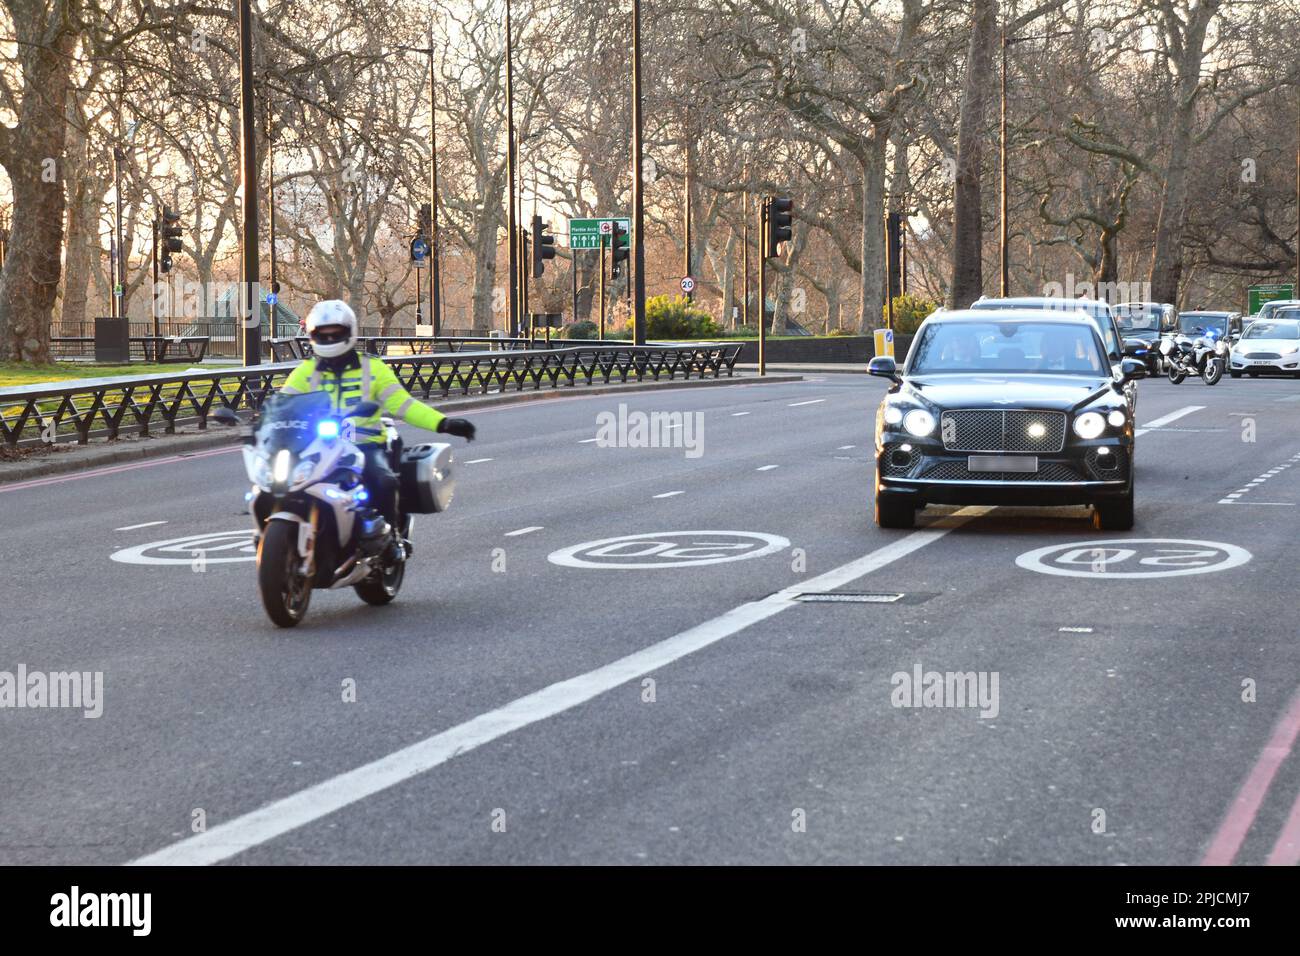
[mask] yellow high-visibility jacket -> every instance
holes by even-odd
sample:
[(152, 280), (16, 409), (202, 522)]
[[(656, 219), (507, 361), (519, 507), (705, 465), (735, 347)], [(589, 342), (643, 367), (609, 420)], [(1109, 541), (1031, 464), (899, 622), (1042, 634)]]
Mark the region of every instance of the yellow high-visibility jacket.
[[(355, 442), (383, 442), (381, 415), (402, 419), (416, 427), (435, 432), (445, 415), (415, 399), (398, 380), (389, 366), (378, 358), (355, 350), (324, 366), (319, 358), (306, 359), (291, 372), (280, 392), (286, 394), (296, 394), (323, 390), (330, 395), (334, 413), (341, 418), (351, 417), (355, 428)], [(374, 401), (380, 405), (381, 411), (370, 417), (348, 416), (348, 410), (363, 401)]]

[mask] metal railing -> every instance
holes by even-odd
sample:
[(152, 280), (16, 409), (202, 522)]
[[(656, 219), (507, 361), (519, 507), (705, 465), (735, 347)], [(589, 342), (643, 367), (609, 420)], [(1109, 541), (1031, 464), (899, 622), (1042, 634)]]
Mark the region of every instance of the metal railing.
[[(297, 363), (288, 362), (227, 370), (90, 379), (0, 389), (0, 441), (11, 447), (74, 441), (83, 445), (92, 437), (117, 438), (124, 434), (172, 433), (181, 424), (196, 423), (199, 429), (206, 429), (207, 417), (214, 406), (258, 408), (272, 390), (281, 384)], [(524, 349), (383, 357), (405, 387), (422, 399), (566, 387), (646, 380), (732, 376), (740, 345), (702, 343), (688, 346), (638, 346), (602, 344), (544, 349)]]

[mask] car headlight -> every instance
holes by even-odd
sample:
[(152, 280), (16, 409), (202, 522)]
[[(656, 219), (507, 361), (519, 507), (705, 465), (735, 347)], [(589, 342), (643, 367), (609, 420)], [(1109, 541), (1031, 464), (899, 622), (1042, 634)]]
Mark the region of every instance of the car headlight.
[(905, 430), (916, 437), (925, 437), (933, 432), (936, 424), (934, 416), (924, 409), (913, 409), (904, 416), (903, 423)]
[(883, 414), (883, 419), (886, 424), (893, 425), (897, 425), (903, 420), (904, 414), (900, 408), (894, 405), (886, 405)]
[(1300, 350), (1300, 346), (1290, 346), (1279, 349), (1279, 354), (1286, 355), (1293, 354)]
[(1126, 424), (1127, 418), (1123, 410), (1118, 409), (1114, 409), (1107, 415), (1107, 420), (1110, 425), (1117, 428), (1121, 428)]
[(1106, 422), (1102, 415), (1096, 412), (1086, 412), (1075, 418), (1073, 428), (1076, 434), (1082, 439), (1089, 440), (1099, 437), (1105, 430)]

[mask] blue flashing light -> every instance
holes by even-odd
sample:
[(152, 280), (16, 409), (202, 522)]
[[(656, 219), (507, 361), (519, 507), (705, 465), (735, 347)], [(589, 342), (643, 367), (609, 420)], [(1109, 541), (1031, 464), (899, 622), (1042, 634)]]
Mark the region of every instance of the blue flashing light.
[(327, 439), (337, 438), (339, 434), (339, 427), (338, 422), (332, 419), (322, 419), (317, 426), (317, 433), (320, 438)]
[(361, 488), (356, 493), (354, 498), (358, 501), (366, 501), (370, 498), (367, 489)]

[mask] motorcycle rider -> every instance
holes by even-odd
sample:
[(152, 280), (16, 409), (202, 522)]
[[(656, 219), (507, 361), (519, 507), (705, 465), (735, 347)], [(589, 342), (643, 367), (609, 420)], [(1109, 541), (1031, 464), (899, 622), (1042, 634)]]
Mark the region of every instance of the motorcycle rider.
[[(397, 478), (389, 465), (381, 415), (399, 418), (416, 427), (474, 441), (476, 428), (469, 420), (449, 417), (416, 399), (403, 387), (390, 367), (379, 358), (357, 351), (358, 322), (352, 308), (342, 300), (325, 300), (314, 305), (305, 319), (306, 332), (312, 343), (313, 356), (295, 368), (279, 391), (284, 394), (324, 391), (330, 395), (334, 414), (348, 419), (353, 431), (352, 440), (365, 457), (363, 482), (384, 521), (369, 524), (362, 536), (382, 546), (384, 542), (395, 545), (389, 530), (398, 527), (397, 498)], [(347, 410), (364, 401), (376, 402), (381, 410), (368, 417), (348, 416)]]

